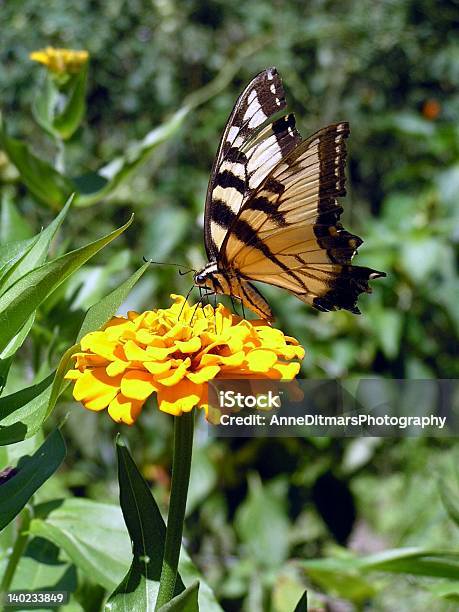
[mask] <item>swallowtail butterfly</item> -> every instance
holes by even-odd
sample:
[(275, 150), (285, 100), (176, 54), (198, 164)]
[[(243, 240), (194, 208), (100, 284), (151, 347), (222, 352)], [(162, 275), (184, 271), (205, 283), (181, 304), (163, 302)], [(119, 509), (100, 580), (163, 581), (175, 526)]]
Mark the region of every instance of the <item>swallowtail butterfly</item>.
[(349, 125), (345, 122), (329, 125), (303, 140), (296, 128), (294, 114), (286, 114), (274, 120), (274, 115), (285, 109), (286, 103), (281, 78), (275, 68), (268, 68), (256, 76), (240, 95), (226, 125), (213, 166), (208, 188), (205, 207), (205, 245), (209, 263), (194, 276), (195, 284), (211, 292), (235, 297), (259, 316), (269, 320), (273, 318), (270, 306), (250, 281), (258, 281), (286, 289), (303, 301), (322, 311), (345, 309), (358, 314), (357, 299), (361, 292), (371, 292), (368, 281), (386, 274), (368, 268), (352, 266), (351, 261), (362, 241), (359, 237), (346, 231), (339, 222), (342, 209), (335, 198), (345, 196), (345, 140), (349, 134)]

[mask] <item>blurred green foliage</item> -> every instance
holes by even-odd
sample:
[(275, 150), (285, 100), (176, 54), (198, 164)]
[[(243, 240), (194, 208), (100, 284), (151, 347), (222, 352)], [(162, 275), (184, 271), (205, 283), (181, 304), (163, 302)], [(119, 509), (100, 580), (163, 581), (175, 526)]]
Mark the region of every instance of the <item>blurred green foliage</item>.
[[(361, 298), (361, 318), (346, 312), (315, 313), (296, 299), (274, 289), (266, 291), (283, 330), (299, 338), (306, 348), (305, 377), (385, 376), (397, 378), (455, 378), (458, 374), (459, 283), (457, 271), (459, 164), (459, 45), (455, 31), (459, 23), (456, 2), (424, 0), (289, 3), (155, 0), (151, 2), (114, 0), (108, 3), (20, 0), (1, 5), (0, 89), (4, 131), (0, 148), (1, 246), (7, 245), (8, 258), (23, 274), (114, 231), (135, 212), (135, 220), (119, 238), (48, 293), (1, 363), (5, 397), (35, 385), (51, 374), (65, 350), (74, 343), (86, 311), (138, 270), (143, 256), (199, 267), (203, 262), (202, 213), (209, 172), (224, 123), (241, 88), (261, 69), (274, 64), (283, 77), (288, 99), (303, 136), (336, 119), (350, 121), (348, 194), (343, 201), (345, 226), (365, 238), (357, 262), (388, 272), (387, 278), (374, 283), (374, 295)], [(186, 546), (226, 610), (291, 612), (307, 587), (310, 605), (336, 611), (338, 597), (353, 603), (354, 609), (395, 610), (457, 610), (459, 574), (444, 557), (445, 574), (438, 573), (437, 553), (457, 541), (457, 449), (451, 440), (299, 439), (212, 441), (202, 431), (195, 450), (186, 529)], [(56, 420), (71, 409), (64, 429), (68, 452), (64, 468), (35, 493), (34, 504), (62, 497), (76, 515), (88, 511), (88, 518), (113, 513), (113, 540), (127, 546), (120, 515), (108, 504), (117, 500), (114, 429), (106, 417), (84, 412), (65, 393), (58, 404)], [(50, 45), (89, 50), (85, 118), (65, 133), (65, 146), (51, 129), (45, 133), (31, 112), (38, 92), (46, 91), (46, 71), (28, 59), (29, 52)], [(40, 515), (14, 580), (18, 589), (36, 576), (77, 590), (70, 609), (96, 609), (130, 563), (123, 557), (114, 575), (93, 576), (44, 527)], [(149, 407), (128, 435), (135, 457), (162, 508), (166, 507), (171, 456), (170, 419)], [(192, 280), (165, 266), (148, 268), (124, 302), (121, 311), (167, 306), (169, 293), (186, 293)], [(407, 561), (417, 578), (371, 570), (374, 560), (344, 565), (350, 555), (417, 545), (431, 550), (428, 562), (420, 553)], [(44, 440), (39, 430), (33, 437), (0, 450), (0, 469), (35, 451)], [(61, 229), (49, 225), (72, 190), (78, 193)], [(10, 525), (0, 536), (0, 549), (7, 551), (17, 527)], [(335, 558), (329, 568), (301, 562), (326, 556)], [(30, 178), (20, 165), (26, 158), (36, 171)]]

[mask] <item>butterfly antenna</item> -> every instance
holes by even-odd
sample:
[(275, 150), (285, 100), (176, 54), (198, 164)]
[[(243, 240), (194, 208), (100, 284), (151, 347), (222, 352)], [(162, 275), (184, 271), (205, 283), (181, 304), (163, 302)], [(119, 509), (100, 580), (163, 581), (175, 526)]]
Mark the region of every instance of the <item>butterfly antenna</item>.
[(193, 314), (190, 321), (190, 325), (191, 325), (198, 308), (199, 307), (203, 308), (203, 302), (204, 298), (206, 298), (210, 295), (215, 295), (215, 293), (213, 292), (202, 293), (202, 289), (203, 288), (199, 287), (201, 296), (194, 309)]
[(192, 272), (196, 273), (197, 271), (196, 270), (192, 268), (188, 268), (184, 271), (183, 272), (181, 268), (185, 268), (185, 266), (181, 264), (174, 263), (168, 262), (161, 262), (148, 259), (144, 256), (142, 260), (146, 263), (158, 265), (162, 265), (178, 267), (179, 269), (179, 273), (180, 275), (184, 275), (188, 274)]

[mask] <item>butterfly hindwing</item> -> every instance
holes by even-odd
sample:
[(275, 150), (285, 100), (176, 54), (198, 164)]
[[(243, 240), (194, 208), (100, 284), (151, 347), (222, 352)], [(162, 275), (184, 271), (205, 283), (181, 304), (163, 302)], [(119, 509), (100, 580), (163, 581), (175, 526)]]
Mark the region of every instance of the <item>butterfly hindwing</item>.
[(286, 116), (266, 126), (272, 116), (285, 108), (286, 104), (282, 82), (275, 68), (270, 68), (257, 75), (241, 94), (231, 114), (221, 140), (212, 171), (207, 193), (205, 212), (205, 244), (209, 259), (216, 259), (229, 227), (234, 221), (250, 191), (258, 187), (277, 162), (290, 152), (301, 139), (296, 129), (293, 115)]
[(290, 154), (278, 161), (264, 181), (244, 202), (225, 237), (219, 256), (222, 268), (234, 270), (244, 279), (263, 282), (284, 288), (320, 310), (343, 308), (359, 313), (356, 303), (359, 293), (370, 291), (367, 280), (383, 275), (367, 268), (351, 266), (351, 260), (362, 240), (342, 228), (339, 220), (342, 210), (335, 198), (345, 195), (345, 139), (349, 133), (348, 123), (339, 123), (325, 128), (296, 146)]

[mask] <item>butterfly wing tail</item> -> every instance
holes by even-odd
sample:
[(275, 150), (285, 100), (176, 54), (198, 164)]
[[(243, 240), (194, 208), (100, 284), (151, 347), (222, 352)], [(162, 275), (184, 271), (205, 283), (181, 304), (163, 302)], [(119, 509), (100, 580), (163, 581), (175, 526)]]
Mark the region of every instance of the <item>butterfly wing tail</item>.
[(296, 271), (296, 275), (300, 277), (309, 291), (298, 291), (290, 289), (293, 294), (319, 311), (331, 311), (341, 309), (347, 310), (355, 314), (362, 314), (356, 304), (361, 293), (371, 293), (372, 289), (369, 285), (369, 280), (387, 276), (387, 274), (365, 267), (347, 265), (325, 264), (323, 265), (310, 266), (306, 269)]

